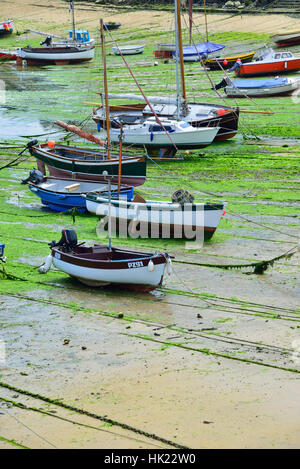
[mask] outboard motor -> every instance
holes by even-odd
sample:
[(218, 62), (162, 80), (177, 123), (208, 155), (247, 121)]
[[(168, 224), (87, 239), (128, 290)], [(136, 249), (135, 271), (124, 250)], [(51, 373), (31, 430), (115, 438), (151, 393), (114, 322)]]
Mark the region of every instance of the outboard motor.
[(36, 139), (34, 140), (33, 140), (27, 143), (27, 145), (25, 147), (18, 155), (19, 156), (21, 155), (28, 149), (31, 154), (32, 145), (33, 146), (38, 144), (38, 140)]
[(42, 182), (44, 177), (41, 171), (37, 170), (38, 169), (33, 169), (30, 173), (28, 178), (25, 179), (21, 181), (21, 184), (26, 184), (30, 182), (31, 182), (34, 184), (38, 184)]
[(175, 191), (172, 195), (172, 203), (178, 203), (182, 205), (186, 203), (193, 203), (194, 201), (194, 196), (187, 191), (183, 189), (182, 189)]
[(62, 230), (62, 236), (59, 242), (52, 241), (49, 245), (51, 248), (56, 246), (60, 246), (64, 247), (69, 251), (70, 251), (78, 245), (78, 243), (76, 231), (71, 229), (72, 230)]
[(40, 45), (45, 45), (47, 47), (51, 46), (52, 42), (52, 38), (51, 36), (47, 36), (45, 40), (41, 42), (40, 41)]

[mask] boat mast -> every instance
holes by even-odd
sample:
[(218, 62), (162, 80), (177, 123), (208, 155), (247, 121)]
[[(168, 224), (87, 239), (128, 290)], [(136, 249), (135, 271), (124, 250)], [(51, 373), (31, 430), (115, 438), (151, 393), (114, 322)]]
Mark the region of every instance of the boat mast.
[(179, 106), (180, 95), (179, 82), (179, 68), (178, 61), (180, 64), (181, 91), (182, 92), (183, 104), (183, 114), (186, 115), (186, 93), (184, 72), (183, 53), (182, 38), (181, 21), (180, 4), (180, 0), (175, 0), (175, 25), (176, 47), (176, 72), (177, 94), (177, 113), (179, 119), (179, 111), (180, 113)]
[(190, 46), (192, 43), (192, 24), (193, 22), (192, 17), (193, 1), (194, 0), (189, 0), (189, 40)]
[(102, 50), (103, 72), (104, 91), (105, 95), (105, 110), (106, 120), (107, 142), (107, 158), (109, 159), (111, 158), (110, 147), (110, 132), (109, 111), (108, 91), (107, 80), (106, 58), (105, 44), (105, 40), (103, 23), (103, 19), (100, 19), (100, 24), (101, 44)]
[(70, 7), (72, 11), (72, 38), (74, 42), (76, 38), (75, 37), (75, 22), (74, 5), (74, 0), (71, 0), (70, 3)]
[(205, 19), (206, 35), (206, 41), (208, 41), (208, 28), (207, 21), (206, 6), (206, 0), (204, 0), (204, 11)]

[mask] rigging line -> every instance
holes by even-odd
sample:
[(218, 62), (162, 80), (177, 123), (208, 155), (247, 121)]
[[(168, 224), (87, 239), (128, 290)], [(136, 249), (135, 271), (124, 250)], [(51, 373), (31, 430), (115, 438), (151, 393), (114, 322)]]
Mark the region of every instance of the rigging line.
[(146, 96), (144, 92), (139, 84), (130, 67), (123, 55), (117, 43), (113, 38), (110, 32), (105, 25), (105, 28), (109, 35), (111, 39), (114, 43), (118, 49), (120, 55), (125, 65), (133, 79), (141, 93), (152, 112), (155, 116), (157, 121), (159, 124), (164, 130), (175, 149), (178, 150), (176, 145), (170, 135), (167, 131), (164, 126), (161, 122), (157, 114), (149, 101)]
[(55, 445), (51, 443), (43, 437), (37, 433), (25, 424), (18, 419), (18, 418), (11, 414), (6, 410), (2, 409), (4, 412), (5, 413), (14, 419), (20, 424), (26, 428), (28, 430), (37, 436), (37, 437), (41, 439), (45, 442), (51, 446), (56, 449), (58, 449)]

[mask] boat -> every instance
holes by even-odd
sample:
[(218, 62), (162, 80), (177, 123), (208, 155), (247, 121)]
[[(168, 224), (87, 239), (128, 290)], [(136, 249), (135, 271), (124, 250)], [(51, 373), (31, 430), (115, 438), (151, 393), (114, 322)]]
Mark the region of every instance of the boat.
[[(179, 83), (176, 83), (176, 87), (179, 94), (176, 98), (172, 98), (160, 96), (148, 97), (132, 94), (109, 94), (110, 98), (118, 99), (145, 101), (134, 104), (127, 103), (123, 105), (110, 105), (108, 114), (111, 128), (117, 128), (119, 124), (115, 124), (114, 120), (121, 121), (125, 125), (133, 125), (142, 123), (154, 114), (160, 118), (177, 119), (184, 120), (194, 127), (218, 127), (219, 129), (214, 140), (225, 140), (234, 137), (238, 131), (239, 108), (233, 108), (228, 106), (205, 103), (187, 102), (185, 83), (181, 38), (177, 25), (176, 30), (176, 47), (179, 52), (176, 56), (177, 68), (180, 66)], [(99, 131), (106, 126), (107, 114), (103, 104), (100, 104), (98, 108), (94, 108), (92, 117), (97, 125)], [(180, 24), (180, 8), (178, 0), (175, 0), (175, 9), (176, 25)], [(178, 104), (180, 104), (180, 112), (178, 116)]]
[(1, 22), (0, 23), (0, 36), (8, 34), (11, 34), (13, 31), (13, 21), (8, 19), (8, 20)]
[[(203, 148), (211, 144), (215, 137), (219, 129), (218, 127), (195, 128), (185, 121), (181, 120), (161, 118), (158, 124), (155, 117), (150, 117), (142, 123), (134, 125), (122, 125), (122, 143), (125, 145), (144, 146), (148, 149), (155, 148), (159, 149), (169, 147), (175, 147), (178, 149), (188, 149)], [(120, 138), (120, 129), (113, 128), (111, 131), (111, 141), (117, 143)]]
[(300, 57), (294, 57), (291, 51), (278, 52), (271, 48), (265, 47), (261, 52), (258, 58), (254, 61), (248, 63), (244, 63), (239, 65), (235, 68), (235, 72), (236, 76), (240, 77), (244, 77), (264, 75), (273, 74), (273, 75), (282, 74), (299, 71), (300, 69)]
[(277, 78), (261, 79), (253, 79), (233, 80), (224, 88), (225, 92), (228, 97), (244, 97), (248, 96), (253, 97), (260, 97), (273, 96), (288, 95), (294, 92), (295, 90), (300, 88), (300, 78), (276, 77)]
[[(119, 159), (119, 155), (112, 154), (109, 159), (106, 151), (92, 150), (92, 149), (73, 146), (56, 144), (50, 148), (48, 143), (40, 144), (36, 143), (29, 146), (29, 151), (38, 161), (38, 169), (45, 175), (45, 164), (49, 171), (50, 176), (75, 180), (88, 180), (105, 182), (103, 171), (107, 171), (113, 178), (112, 183), (118, 183)], [(136, 186), (144, 184), (146, 177), (146, 161), (144, 156), (122, 156), (122, 165), (121, 184), (132, 186)]]
[[(190, 45), (182, 48), (183, 56), (183, 61), (190, 61), (197, 62), (207, 58), (208, 55), (224, 48), (225, 48), (225, 45), (218, 44), (214, 44), (209, 41), (205, 41), (205, 42), (193, 45)], [(176, 50), (172, 52), (173, 57), (177, 56), (176, 55)]]
[(6, 259), (6, 257), (4, 255), (5, 244), (4, 244), (0, 242), (0, 261), (4, 263), (5, 263)]
[[(30, 190), (41, 199), (42, 204), (47, 206), (54, 211), (62, 212), (74, 209), (80, 212), (87, 212), (86, 206), (85, 195), (90, 192), (105, 195), (108, 190), (107, 184), (90, 181), (75, 181), (70, 179), (66, 179), (50, 177), (44, 177), (41, 172), (37, 170), (32, 170), (28, 178), (22, 181), (23, 184), (28, 184)], [(132, 198), (133, 194), (133, 188), (129, 186), (121, 186), (119, 191), (117, 185), (111, 186), (112, 195), (117, 195), (121, 198)]]
[(233, 56), (220, 57), (208, 58), (204, 61), (204, 65), (212, 71), (217, 70), (223, 69), (227, 69), (231, 67), (235, 64), (238, 59), (240, 59), (242, 63), (247, 62), (251, 62), (256, 52), (250, 52), (252, 53), (245, 54), (241, 54)]
[(82, 243), (78, 244), (77, 239), (77, 233), (73, 230), (62, 230), (62, 236), (60, 242), (53, 241), (50, 245), (51, 253), (47, 258), (44, 266), (39, 268), (39, 273), (46, 273), (50, 268), (52, 263), (58, 269), (69, 275), (85, 285), (96, 287), (100, 286), (117, 285), (127, 289), (146, 291), (150, 291), (162, 285), (164, 276), (171, 268), (171, 257), (166, 253), (146, 253), (122, 249), (115, 247), (103, 245), (86, 246)]
[(94, 56), (95, 50), (94, 40), (90, 39), (88, 31), (84, 30), (76, 30), (75, 26), (74, 9), (74, 0), (70, 4), (70, 8), (72, 11), (72, 30), (69, 30), (69, 38), (65, 40), (56, 43), (52, 42), (52, 36), (46, 34), (47, 36), (46, 40), (41, 43), (44, 47), (33, 48), (30, 46), (23, 47), (17, 49), (17, 55), (20, 61), (25, 60), (28, 65), (64, 65), (76, 63), (80, 63), (92, 60)]
[(119, 22), (106, 22), (108, 23), (104, 23), (104, 29), (107, 30), (113, 30), (118, 29), (121, 25), (121, 23)]
[(296, 31), (285, 31), (284, 33), (280, 33), (270, 36), (271, 40), (276, 43), (277, 47), (288, 47), (300, 44), (300, 31), (298, 30)]
[(6, 50), (0, 50), (0, 62), (9, 61), (13, 61), (17, 59), (17, 55), (14, 52)]
[[(176, 52), (176, 44), (174, 43), (157, 43), (156, 46), (156, 50), (152, 53), (158, 58), (172, 58), (172, 54), (175, 50)], [(183, 47), (187, 47), (191, 44), (185, 43), (184, 42)]]
[(140, 54), (144, 52), (145, 45), (127, 45), (123, 46), (118, 46), (120, 47), (114, 46), (112, 48), (112, 52), (116, 55), (121, 55), (119, 54), (128, 55), (133, 55)]
[(225, 215), (225, 211), (226, 203), (222, 202), (214, 203), (193, 203), (194, 198), (187, 191), (179, 190), (174, 193), (172, 197), (172, 202), (160, 200), (145, 200), (139, 196), (129, 199), (121, 199), (116, 195), (112, 195), (110, 202), (107, 195), (92, 193), (86, 194), (86, 205), (88, 211), (102, 218), (108, 215), (109, 202), (111, 205), (110, 213), (116, 230), (120, 235), (129, 233), (135, 237), (148, 238), (168, 238), (196, 240), (207, 240), (211, 238), (216, 230), (220, 221), (221, 217)]

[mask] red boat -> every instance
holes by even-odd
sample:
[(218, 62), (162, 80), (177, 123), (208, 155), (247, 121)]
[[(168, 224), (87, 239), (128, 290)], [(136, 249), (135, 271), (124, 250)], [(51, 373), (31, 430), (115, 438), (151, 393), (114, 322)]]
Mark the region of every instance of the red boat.
[(292, 46), (300, 44), (300, 31), (288, 31), (286, 32), (281, 34), (277, 34), (270, 37), (271, 40), (276, 43), (277, 47), (281, 47)]
[(5, 61), (13, 61), (17, 59), (17, 55), (9, 51), (2, 51), (4, 50), (0, 51), (0, 62)]
[(267, 48), (262, 51), (260, 56), (254, 61), (250, 63), (246, 63), (240, 64), (235, 69), (236, 76), (241, 77), (257, 76), (261, 75), (274, 74), (281, 74), (293, 72), (300, 70), (300, 57), (295, 57), (292, 53), (288, 51), (282, 52), (276, 52), (271, 48)]

